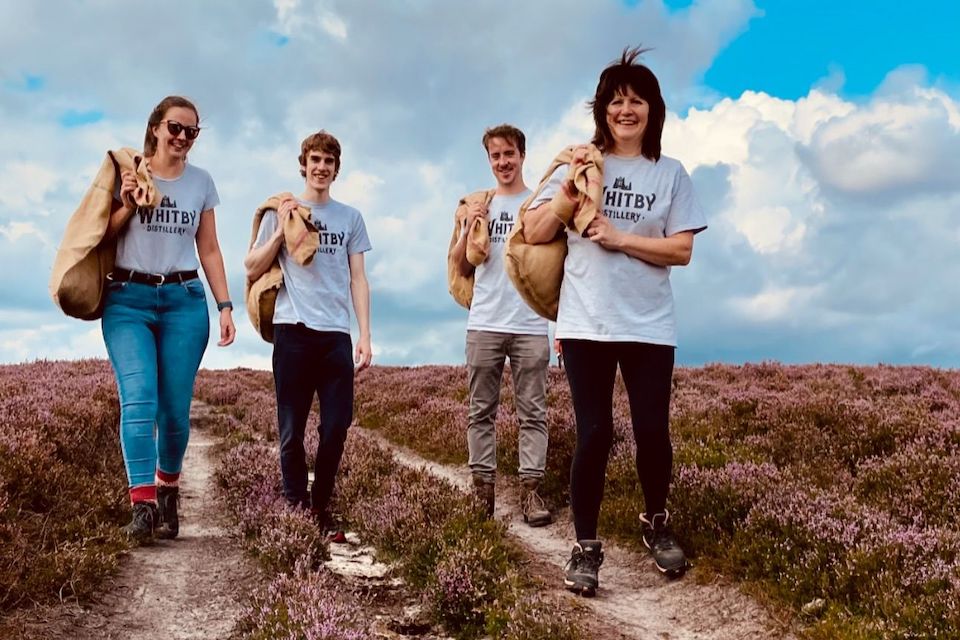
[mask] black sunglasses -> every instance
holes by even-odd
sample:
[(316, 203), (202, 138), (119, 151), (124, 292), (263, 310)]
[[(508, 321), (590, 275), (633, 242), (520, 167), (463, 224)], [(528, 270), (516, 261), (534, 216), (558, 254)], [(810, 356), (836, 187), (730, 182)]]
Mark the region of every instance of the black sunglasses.
[(168, 132), (173, 136), (178, 137), (182, 130), (185, 133), (185, 137), (189, 140), (193, 140), (197, 138), (200, 132), (200, 127), (194, 126), (187, 126), (172, 120), (167, 120), (165, 121), (161, 121), (166, 123)]

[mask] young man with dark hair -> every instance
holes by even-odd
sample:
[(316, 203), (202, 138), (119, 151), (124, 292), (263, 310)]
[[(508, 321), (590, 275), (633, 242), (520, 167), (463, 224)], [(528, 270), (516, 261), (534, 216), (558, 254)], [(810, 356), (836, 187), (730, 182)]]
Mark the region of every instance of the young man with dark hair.
[[(369, 288), (365, 273), (364, 253), (372, 249), (360, 211), (333, 199), (329, 190), (339, 173), (341, 148), (336, 138), (322, 130), (303, 140), (298, 163), (306, 185), (300, 198), (289, 197), (263, 215), (256, 239), (244, 262), (251, 283), (261, 277), (278, 260), (284, 279), (277, 295), (273, 319), (273, 368), (277, 397), (283, 494), (291, 505), (310, 509), (337, 542), (344, 539), (327, 512), (348, 429), (352, 420), (354, 373), (370, 365), (372, 355), (369, 316)], [(303, 208), (309, 209), (309, 226), (318, 234), (318, 251), (306, 265), (291, 258), (284, 240), (286, 223)], [(304, 440), (305, 428), (315, 393), (319, 401), (320, 423), (312, 489), (308, 495)], [(359, 329), (358, 344), (352, 354), (349, 306), (351, 298)]]
[[(505, 360), (509, 358), (519, 423), (519, 467), (522, 515), (529, 526), (544, 526), (553, 519), (540, 494), (540, 484), (544, 476), (548, 438), (546, 423), (546, 375), (550, 355), (547, 321), (534, 313), (520, 297), (506, 274), (503, 259), (506, 240), (513, 228), (521, 205), (531, 192), (524, 183), (522, 169), (525, 156), (525, 135), (515, 127), (505, 124), (486, 130), (482, 140), (497, 185), (487, 207), (476, 201), (469, 202), (464, 228), (452, 254), (463, 277), (474, 276), (474, 285), (467, 326), (466, 348), (469, 388), (468, 446), (475, 493), (484, 503), (489, 515), (493, 515), (495, 496), (496, 453), (495, 420), (500, 398), (501, 381)], [(490, 241), (487, 258), (476, 267), (467, 260), (467, 230), (473, 229), (479, 220), (486, 224)]]

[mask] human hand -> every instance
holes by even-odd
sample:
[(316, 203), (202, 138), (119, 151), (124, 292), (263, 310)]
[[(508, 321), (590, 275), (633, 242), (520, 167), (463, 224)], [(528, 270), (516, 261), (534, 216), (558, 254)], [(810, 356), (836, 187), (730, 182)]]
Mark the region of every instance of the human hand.
[(361, 336), (355, 349), (354, 364), (356, 373), (370, 367), (372, 360), (372, 354), (371, 341), (369, 336)]
[(480, 202), (470, 202), (467, 206), (466, 228), (468, 231), (473, 229), (476, 224), (477, 220), (486, 219), (488, 212), (488, 207)]
[(293, 198), (285, 198), (278, 207), (276, 212), (277, 218), (277, 228), (274, 235), (280, 236), (283, 235), (283, 231), (287, 223), (292, 217), (299, 206), (299, 203)]
[(587, 227), (584, 232), (584, 236), (590, 240), (600, 245), (604, 248), (610, 250), (618, 249), (623, 236), (623, 232), (616, 228), (606, 216), (601, 214), (596, 217)]
[(217, 344), (221, 347), (227, 346), (233, 343), (236, 335), (236, 331), (232, 316), (232, 309), (226, 308), (220, 312), (220, 339)]
[(129, 209), (136, 209), (137, 205), (134, 196), (138, 186), (136, 179), (136, 174), (132, 171), (124, 169), (121, 173), (121, 183), (119, 192), (121, 203)]

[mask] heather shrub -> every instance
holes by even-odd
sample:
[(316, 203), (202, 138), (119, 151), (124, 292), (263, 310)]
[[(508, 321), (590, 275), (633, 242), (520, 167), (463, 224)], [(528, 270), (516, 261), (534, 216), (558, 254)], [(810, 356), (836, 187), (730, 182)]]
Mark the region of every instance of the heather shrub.
[[(559, 606), (551, 607), (542, 602), (538, 611), (554, 622), (548, 626), (521, 613), (517, 601), (532, 602), (532, 589), (513, 568), (520, 565), (516, 552), (507, 545), (503, 523), (485, 518), (482, 507), (474, 498), (421, 470), (413, 470), (400, 466), (381, 448), (369, 440), (353, 435), (349, 441), (337, 492), (341, 509), (364, 537), (400, 564), (401, 570), (411, 585), (422, 588), (434, 617), (461, 638), (480, 637), (485, 631), (504, 638), (501, 631), (510, 625), (512, 637), (543, 637), (576, 638), (575, 626)], [(536, 636), (537, 629), (550, 631), (555, 636)]]
[(528, 592), (519, 594), (515, 591), (506, 600), (500, 609), (488, 615), (486, 630), (490, 636), (502, 640), (578, 640), (585, 636), (570, 621), (566, 616), (560, 615), (561, 605), (555, 601), (551, 602), (539, 594)]
[[(806, 628), (812, 637), (950, 637), (960, 625), (956, 540), (960, 522), (960, 375), (921, 367), (785, 366), (765, 363), (739, 366), (717, 365), (675, 371), (670, 427), (674, 444), (674, 480), (668, 505), (678, 536), (692, 558), (709, 558), (712, 565), (759, 584), (796, 608), (816, 597), (829, 603), (824, 616)], [(415, 369), (374, 368), (360, 384), (357, 400), (357, 421), (434, 459), (463, 463), (466, 457), (466, 375), (464, 367), (426, 367)], [(619, 379), (614, 394), (614, 443), (609, 462), (600, 525), (601, 533), (637, 545), (643, 500), (636, 475), (629, 405)], [(547, 423), (551, 437), (545, 491), (555, 507), (565, 503), (576, 430), (568, 386), (561, 371), (549, 371)], [(518, 421), (512, 403), (512, 386), (507, 369), (497, 422), (498, 468), (504, 474), (516, 474)], [(424, 397), (443, 398), (442, 402), (420, 403)]]
[(246, 547), (270, 570), (276, 572), (292, 571), (298, 562), (316, 568), (327, 556), (322, 533), (306, 511), (289, 507), (281, 494), (281, 480), (275, 451), (263, 444), (242, 443), (223, 453), (214, 475), (222, 498), (236, 521)]
[(255, 594), (238, 623), (238, 630), (249, 640), (365, 640), (370, 637), (365, 624), (359, 615), (360, 610), (357, 603), (346, 597), (336, 577), (322, 569), (318, 571), (305, 562), (301, 562), (289, 573), (282, 573)]
[(105, 361), (88, 360), (69, 363), (43, 361), (22, 365), (0, 366), (0, 585), (0, 612), (8, 611), (26, 602), (43, 602), (90, 595), (100, 581), (116, 567), (118, 554), (127, 547), (118, 526), (129, 515), (124, 471), (117, 436), (119, 409), (112, 370)]

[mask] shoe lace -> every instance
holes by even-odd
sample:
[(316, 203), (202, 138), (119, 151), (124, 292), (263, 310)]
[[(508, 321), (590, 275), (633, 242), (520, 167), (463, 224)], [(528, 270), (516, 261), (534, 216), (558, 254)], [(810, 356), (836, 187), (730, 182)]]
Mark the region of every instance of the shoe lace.
[(536, 490), (529, 490), (526, 494), (524, 508), (525, 511), (546, 510), (546, 503)]
[(594, 572), (598, 570), (602, 564), (604, 559), (603, 551), (598, 551), (594, 553), (584, 552), (582, 553), (581, 566)]
[(667, 525), (662, 525), (652, 529), (652, 537), (651, 548), (656, 551), (666, 551), (675, 549), (679, 547), (678, 543)]
[(136, 525), (145, 525), (149, 527), (153, 527), (155, 519), (153, 510), (146, 504), (136, 504), (133, 513), (133, 520)]

